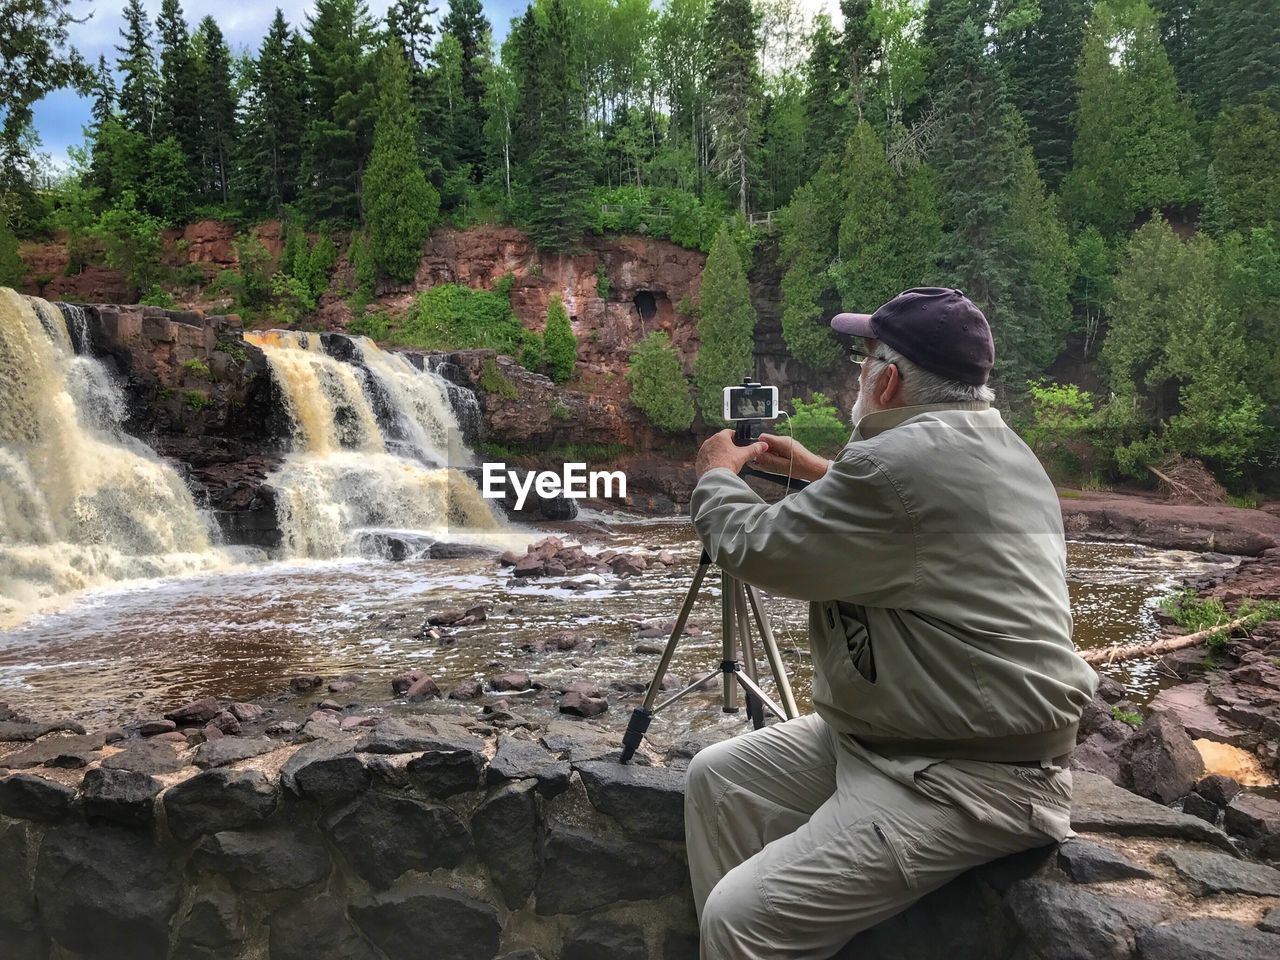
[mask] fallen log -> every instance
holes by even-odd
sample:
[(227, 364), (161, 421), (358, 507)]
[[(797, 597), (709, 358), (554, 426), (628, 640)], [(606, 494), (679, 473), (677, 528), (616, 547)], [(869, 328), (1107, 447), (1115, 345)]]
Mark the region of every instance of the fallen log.
[(1155, 641), (1081, 651), (1080, 656), (1091, 665), (1108, 664), (1118, 660), (1125, 660), (1139, 657), (1162, 654), (1194, 646), (1207, 641), (1211, 637), (1225, 631), (1228, 635), (1235, 630), (1245, 626), (1252, 622), (1252, 616), (1244, 616), (1226, 623), (1190, 634), (1163, 638)]

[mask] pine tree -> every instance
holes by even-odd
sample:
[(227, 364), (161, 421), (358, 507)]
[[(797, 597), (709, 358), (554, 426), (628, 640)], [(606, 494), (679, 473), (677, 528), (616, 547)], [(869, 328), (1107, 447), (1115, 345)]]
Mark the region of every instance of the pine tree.
[(157, 101), (156, 140), (172, 136), (188, 159), (188, 164), (195, 172), (201, 153), (202, 139), (198, 77), (188, 27), (178, 0), (162, 0), (157, 26), (160, 65)]
[(300, 60), (301, 48), (290, 32), (281, 10), (277, 8), (253, 69), (244, 124), (241, 131), (241, 167), (245, 192), (279, 214), (284, 205), (292, 202), (296, 196), (301, 156), (301, 143), (305, 122), (305, 63)]
[(108, 66), (104, 54), (99, 56), (93, 87), (93, 101), (91, 109), (92, 124), (90, 130), (92, 141), (90, 152), (90, 164), (87, 176), (87, 185), (99, 188), (103, 196), (109, 198), (113, 196), (111, 180), (111, 159), (107, 153), (102, 134), (107, 125), (115, 122), (115, 105), (117, 92), (112, 72)]
[(441, 22), (442, 32), (452, 35), (461, 46), (461, 83), (465, 106), (462, 112), (463, 118), (459, 125), (459, 141), (458, 162), (470, 164), (477, 173), (482, 167), (484, 158), (483, 131), (485, 117), (483, 111), (484, 89), (484, 75), (490, 55), (491, 25), (483, 11), (481, 0), (451, 0), (449, 12)]
[(230, 165), (236, 137), (236, 99), (232, 89), (230, 54), (220, 29), (212, 16), (206, 16), (200, 21), (193, 39), (201, 132), (202, 189), (204, 193), (220, 197), (224, 203), (229, 200)]
[(364, 0), (317, 0), (314, 12), (308, 21), (308, 52), (311, 105), (301, 173), (301, 201), (311, 216), (317, 219), (355, 223), (359, 214), (358, 187), (371, 144), (373, 84), (369, 82), (373, 65), (369, 50), (374, 31)]
[(543, 354), (552, 380), (557, 383), (565, 383), (572, 377), (577, 359), (577, 339), (573, 332), (570, 319), (559, 294), (554, 294), (550, 297), (543, 335)]
[(590, 192), (582, 98), (567, 12), (562, 0), (549, 0), (545, 28), (539, 26), (540, 40), (534, 40), (543, 59), (531, 65), (537, 71), (535, 83), (540, 116), (529, 117), (530, 127), (521, 132), (532, 136), (527, 146), (532, 151), (525, 165), (524, 188), (531, 204), (528, 220), (529, 233), (540, 249), (565, 250), (580, 239), (588, 222)]
[(753, 353), (756, 316), (750, 297), (750, 290), (741, 255), (726, 224), (718, 232), (705, 264), (700, 285), (698, 332), (700, 347), (693, 367), (699, 403), (705, 421), (715, 424), (722, 423), (722, 389), (738, 384), (744, 376), (753, 373)]
[(377, 84), (379, 96), (373, 150), (363, 184), (363, 206), (375, 264), (381, 272), (397, 281), (409, 281), (415, 275), (420, 258), (422, 245), (439, 215), (439, 196), (426, 179), (418, 163), (407, 61), (397, 44), (393, 41), (384, 48), (379, 58)]
[(1215, 226), (1223, 230), (1245, 230), (1273, 223), (1280, 224), (1280, 167), (1276, 162), (1280, 152), (1280, 113), (1260, 103), (1226, 109), (1218, 116), (1212, 140), (1214, 153), (1210, 176), (1212, 216)]
[(722, 179), (731, 186), (740, 214), (748, 213), (759, 135), (758, 110), (761, 94), (761, 82), (759, 76), (757, 34), (758, 18), (749, 0), (712, 0), (711, 12), (707, 22), (707, 42), (712, 52), (709, 69), (710, 109), (715, 168)]
[(665, 333), (653, 331), (640, 341), (631, 355), (627, 378), (631, 388), (630, 398), (633, 404), (644, 413), (653, 425), (667, 433), (682, 433), (688, 430), (696, 414), (689, 390), (689, 383), (682, 369), (679, 358)]
[[(1105, 2), (1097, 7), (1084, 47), (1077, 76), (1079, 103), (1074, 122), (1077, 136), (1073, 148), (1074, 164), (1061, 189), (1073, 219), (1080, 225), (1094, 224), (1106, 235), (1113, 235), (1150, 210), (1188, 203), (1196, 199), (1197, 150), (1194, 139), (1194, 118), (1178, 91), (1168, 57), (1159, 41), (1157, 25), (1150, 9), (1142, 1), (1118, 13)], [(1125, 38), (1118, 65), (1112, 62), (1112, 43), (1122, 33)]]
[(1041, 0), (1039, 17), (1001, 41), (1000, 59), (1008, 74), (1011, 96), (1027, 122), (1030, 142), (1043, 180), (1050, 189), (1056, 189), (1070, 168), (1072, 138), (1071, 117), (1076, 107), (1076, 70), (1084, 39), (1086, 25), (1094, 0)]
[(830, 272), (841, 214), (840, 182), (833, 161), (822, 168), (798, 189), (779, 217), (779, 261), (784, 270), (781, 286), (783, 309), (781, 323), (784, 340), (791, 355), (801, 362), (819, 370), (828, 369), (840, 359), (842, 352), (826, 320), (839, 309)]
[(1243, 104), (1255, 98), (1275, 106), (1280, 105), (1280, 17), (1274, 0), (1200, 0), (1192, 18), (1192, 29), (1194, 88), (1202, 117), (1211, 118), (1222, 108)]
[(839, 38), (827, 14), (821, 12), (815, 19), (814, 28), (809, 40), (810, 53), (805, 65), (805, 82), (804, 107), (806, 126), (806, 144), (807, 174), (812, 175), (827, 157), (831, 156), (839, 145), (838, 133), (846, 117), (840, 103), (841, 89), (845, 79)]
[(849, 109), (846, 115), (850, 120), (831, 132), (839, 136), (854, 123), (862, 120), (873, 76), (873, 65), (881, 56), (880, 38), (872, 17), (873, 0), (839, 0), (844, 22), (841, 38), (843, 57), (843, 88)]
[(151, 43), (151, 26), (140, 0), (128, 0), (124, 11), (125, 25), (120, 32), (125, 44), (115, 48), (120, 55), (117, 61), (118, 68), (123, 76), (118, 103), (122, 123), (129, 129), (141, 134), (149, 140), (154, 134), (158, 82)]

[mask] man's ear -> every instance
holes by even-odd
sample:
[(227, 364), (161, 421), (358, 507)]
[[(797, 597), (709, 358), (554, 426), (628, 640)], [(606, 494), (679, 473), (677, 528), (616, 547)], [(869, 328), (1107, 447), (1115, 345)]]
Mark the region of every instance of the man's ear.
[(886, 365), (885, 369), (880, 378), (880, 382), (877, 386), (877, 403), (882, 408), (888, 408), (901, 405), (901, 379), (898, 366), (894, 362)]

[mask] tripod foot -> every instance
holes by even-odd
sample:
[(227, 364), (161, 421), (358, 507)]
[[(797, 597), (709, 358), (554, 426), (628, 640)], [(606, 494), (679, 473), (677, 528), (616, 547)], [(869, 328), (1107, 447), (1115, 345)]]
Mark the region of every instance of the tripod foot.
[(620, 762), (625, 764), (632, 758), (640, 745), (654, 715), (652, 711), (640, 707), (633, 710), (625, 733), (622, 740), (622, 751)]

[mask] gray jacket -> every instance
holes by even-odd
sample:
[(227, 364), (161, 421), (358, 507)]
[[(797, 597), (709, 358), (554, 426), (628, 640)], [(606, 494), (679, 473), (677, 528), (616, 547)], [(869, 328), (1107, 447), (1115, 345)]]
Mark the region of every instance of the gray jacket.
[(717, 565), (768, 592), (810, 601), (809, 628), (814, 670), (814, 709), (832, 726), (881, 753), (1003, 761), (1036, 761), (1060, 756), (1073, 750), (1079, 719), (1096, 686), (1096, 673), (1074, 652), (1066, 579), (1065, 540), (1059, 504), (1052, 484), (1035, 457), (994, 408), (984, 403), (909, 406), (866, 416), (824, 477), (772, 506), (764, 503), (739, 476), (724, 468), (704, 474), (691, 497), (691, 513), (699, 537)]

